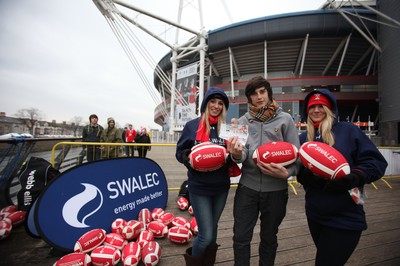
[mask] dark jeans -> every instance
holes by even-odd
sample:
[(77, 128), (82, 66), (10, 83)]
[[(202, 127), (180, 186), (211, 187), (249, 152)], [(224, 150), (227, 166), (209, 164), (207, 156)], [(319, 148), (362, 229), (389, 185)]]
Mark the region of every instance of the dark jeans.
[(127, 157), (128, 156), (134, 157), (134, 146), (125, 146), (124, 149), (125, 147), (125, 151), (124, 151)]
[(315, 266), (341, 266), (345, 264), (355, 249), (360, 239), (362, 231), (357, 231), (347, 230), (325, 226), (321, 224), (315, 222), (308, 219), (308, 223), (310, 232), (317, 250), (315, 262)]
[(234, 204), (234, 223), (233, 232), (234, 230), (233, 243), (235, 265), (240, 266), (250, 265), (250, 246), (254, 229), (260, 213), (260, 234), (259, 257), (259, 265), (274, 265), (278, 245), (277, 238), (278, 228), (286, 214), (286, 207), (288, 200), (288, 190), (275, 191), (271, 192), (259, 192), (248, 188), (239, 184), (235, 195)]
[(100, 160), (101, 156), (100, 150), (98, 146), (96, 146), (88, 145), (86, 149), (87, 151), (86, 155), (88, 163), (89, 162), (99, 160)]
[(144, 146), (137, 146), (138, 154), (139, 157), (141, 157), (145, 158), (147, 155), (147, 150), (148, 148)]
[(229, 191), (213, 196), (206, 196), (189, 193), (190, 201), (192, 205), (196, 219), (199, 233), (198, 234), (194, 241), (192, 249), (192, 256), (202, 256), (208, 246), (214, 245), (216, 244), (218, 225), (219, 220), (225, 206), (227, 198)]

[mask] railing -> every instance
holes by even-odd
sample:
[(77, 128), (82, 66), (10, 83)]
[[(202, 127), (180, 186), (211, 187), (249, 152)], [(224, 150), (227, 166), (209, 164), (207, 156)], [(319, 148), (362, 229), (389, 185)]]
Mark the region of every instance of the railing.
[[(176, 143), (154, 143), (150, 144), (126, 143), (95, 143), (79, 142), (80, 138), (73, 138), (69, 139), (43, 139), (20, 139), (0, 140), (0, 206), (16, 203), (16, 194), (20, 188), (18, 177), (18, 172), (22, 165), (26, 161), (32, 156), (39, 157), (49, 161), (54, 167), (62, 172), (70, 168), (86, 162), (86, 158), (82, 158), (84, 147), (93, 146), (103, 147), (103, 151), (107, 152), (110, 147), (116, 147), (116, 151), (121, 150), (122, 147), (129, 146), (133, 147), (142, 146), (146, 146), (151, 147), (151, 151), (148, 152), (147, 157), (155, 161), (165, 173), (167, 178), (173, 179), (177, 176), (186, 175), (186, 169), (174, 159), (176, 146)], [(380, 180), (385, 183), (387, 187), (391, 188), (390, 182), (390, 178), (396, 178), (400, 177), (400, 147), (379, 147), (379, 149), (389, 164), (384, 177)], [(290, 180), (289, 184), (295, 193), (295, 180)], [(373, 186), (378, 189), (377, 181)]]

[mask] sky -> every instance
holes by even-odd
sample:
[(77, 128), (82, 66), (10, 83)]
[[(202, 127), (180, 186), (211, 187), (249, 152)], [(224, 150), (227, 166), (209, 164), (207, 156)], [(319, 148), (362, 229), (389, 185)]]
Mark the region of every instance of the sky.
[[(45, 121), (68, 122), (74, 121), (75, 117), (82, 117), (82, 125), (88, 123), (89, 114), (98, 114), (100, 124), (105, 125), (108, 117), (113, 117), (118, 125), (122, 127), (129, 123), (135, 128), (162, 129), (154, 121), (154, 110), (161, 98), (154, 100), (154, 92), (159, 93), (153, 88), (151, 94), (127, 56), (106, 20), (92, 0), (22, 0), (14, 1), (0, 0), (0, 112), (5, 112), (7, 116), (15, 117), (18, 110), (34, 108), (38, 110)], [(244, 5), (242, 1), (202, 0), (204, 27), (206, 31), (249, 19), (278, 14), (318, 9), (326, 1), (322, 0), (247, 0)], [(125, 2), (171, 21), (177, 21), (179, 0), (122, 0)], [(136, 19), (147, 28), (173, 45), (175, 38), (175, 29), (126, 9), (117, 5), (117, 9)], [(157, 40), (131, 24), (130, 30), (141, 40), (155, 63), (169, 52), (169, 48)], [(197, 0), (184, 1), (181, 24), (197, 31), (201, 29)], [(141, 67), (147, 84), (153, 85), (153, 66), (149, 65), (136, 50), (131, 50)], [(178, 42), (181, 43), (193, 36), (180, 32)]]

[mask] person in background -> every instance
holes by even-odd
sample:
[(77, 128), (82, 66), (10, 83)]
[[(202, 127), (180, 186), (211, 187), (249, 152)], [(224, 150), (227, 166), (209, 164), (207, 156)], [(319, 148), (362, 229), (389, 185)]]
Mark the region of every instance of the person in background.
[[(102, 132), (100, 140), (103, 143), (122, 143), (122, 135), (121, 130), (115, 127), (115, 122), (114, 118), (110, 117), (107, 120), (108, 127)], [(119, 155), (120, 146), (109, 146), (106, 145), (102, 146), (102, 159), (117, 158)]]
[[(336, 99), (330, 91), (325, 89), (318, 89), (310, 92), (305, 98), (303, 112), (303, 118), (307, 123), (307, 130), (300, 135), (300, 144), (310, 141), (316, 141), (325, 143), (339, 151), (345, 157), (351, 168), (351, 173), (339, 179), (327, 180), (312, 173), (309, 169), (302, 166), (297, 176), (297, 180), (303, 185), (305, 192), (305, 207), (308, 224), (311, 235), (317, 250), (314, 265), (321, 266), (329, 265), (334, 266), (345, 265), (358, 244), (362, 231), (367, 229), (366, 217), (363, 207), (363, 186), (379, 179), (384, 175), (387, 166), (387, 162), (373, 143), (359, 128), (351, 123), (337, 121), (338, 112)], [(358, 192), (353, 199), (350, 193)]]
[[(82, 142), (100, 142), (100, 137), (103, 131), (104, 130), (102, 126), (98, 124), (98, 116), (95, 114), (91, 114), (89, 117), (89, 125), (83, 128), (82, 137)], [(86, 152), (86, 157), (88, 162), (99, 160), (101, 158), (100, 147), (98, 146), (91, 145), (87, 145), (82, 148), (87, 151)], [(83, 161), (83, 156), (81, 158)]]
[(272, 89), (269, 82), (261, 76), (257, 76), (248, 81), (245, 90), (245, 94), (248, 100), (249, 106), (248, 112), (237, 120), (238, 125), (248, 125), (248, 138), (245, 144), (239, 142), (237, 136), (229, 138), (228, 150), (234, 162), (242, 164), (242, 174), (235, 194), (233, 211), (234, 217), (233, 238), (234, 264), (238, 266), (250, 265), (251, 254), (250, 249), (254, 229), (259, 216), (261, 221), (260, 226), (260, 242), (258, 250), (259, 256), (259, 265), (274, 265), (278, 245), (277, 236), (279, 226), (286, 214), (286, 208), (288, 200), (288, 178), (296, 175), (299, 167), (298, 162), (286, 167), (273, 163), (269, 164), (263, 163), (255, 164), (252, 158), (253, 153), (260, 145), (274, 141), (282, 141), (291, 143), (299, 149), (299, 140), (297, 131), (291, 115), (282, 110), (272, 96)]
[[(146, 143), (150, 144), (151, 142), (151, 140), (147, 132), (147, 130), (145, 127), (141, 127), (140, 134), (136, 136), (135, 141), (135, 143)], [(139, 156), (145, 158), (147, 154), (148, 153), (146, 152), (151, 150), (151, 146), (138, 146), (135, 148), (137, 148)]]
[[(128, 128), (125, 132), (126, 134), (126, 143), (134, 143), (137, 135), (137, 133), (135, 129), (133, 129), (133, 125), (129, 123)], [(126, 151), (125, 151), (127, 156), (129, 156), (133, 157), (134, 155), (134, 146), (126, 146)]]
[(186, 123), (177, 144), (176, 151), (176, 159), (187, 167), (189, 196), (197, 222), (199, 232), (193, 243), (192, 247), (187, 249), (184, 257), (187, 265), (193, 266), (200, 265), (214, 265), (218, 246), (216, 242), (217, 236), (218, 222), (225, 206), (230, 186), (230, 179), (228, 175), (228, 163), (217, 170), (206, 172), (200, 172), (195, 170), (190, 166), (188, 156), (193, 146), (205, 142), (209, 142), (226, 147), (226, 143), (224, 139), (219, 138), (219, 132), (221, 124), (226, 122), (226, 115), (229, 105), (229, 101), (225, 93), (221, 88), (212, 87), (207, 90), (201, 105), (201, 117), (196, 118)]
[[(121, 136), (123, 141), (124, 142), (126, 143), (126, 131), (128, 128), (129, 127), (124, 127), (124, 130), (123, 128)], [(128, 156), (129, 152), (129, 148), (128, 146), (124, 146), (124, 152), (123, 156), (126, 157), (124, 156)]]

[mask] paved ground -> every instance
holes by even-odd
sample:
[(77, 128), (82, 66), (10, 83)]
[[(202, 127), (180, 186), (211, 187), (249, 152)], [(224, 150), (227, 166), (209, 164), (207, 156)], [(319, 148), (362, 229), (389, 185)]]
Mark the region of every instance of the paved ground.
[[(400, 260), (400, 178), (387, 179), (392, 186), (391, 188), (381, 181), (376, 182), (378, 190), (370, 186), (365, 187), (368, 197), (365, 206), (369, 228), (363, 233), (359, 245), (347, 265), (353, 266), (370, 265), (399, 266)], [(279, 243), (276, 265), (303, 265), (310, 266), (314, 265), (315, 249), (308, 231), (304, 210), (304, 193), (302, 188), (295, 183), (289, 194), (289, 199), (286, 216), (282, 224), (278, 235)], [(9, 237), (0, 241), (0, 265), (52, 265), (61, 254), (51, 254), (51, 248), (47, 243), (40, 239), (33, 238), (26, 233), (24, 227), (20, 226), (14, 229)], [(159, 147), (159, 149), (152, 149), (149, 156), (161, 166), (167, 178), (169, 188), (169, 194), (167, 210), (184, 217), (191, 218), (188, 212), (183, 212), (178, 209), (175, 201), (178, 193), (177, 189), (185, 178), (185, 168), (174, 159), (174, 147)], [(232, 187), (222, 216), (219, 225), (218, 243), (221, 245), (218, 251), (216, 265), (225, 266), (233, 265), (232, 236), (233, 216), (232, 218), (233, 200), (236, 189)], [(185, 265), (182, 255), (187, 247), (191, 246), (191, 243), (184, 245), (175, 244), (166, 239), (160, 239), (159, 242), (163, 250), (162, 258), (158, 266), (172, 266)], [(251, 247), (252, 253), (251, 265), (258, 265), (259, 226), (256, 226)]]

